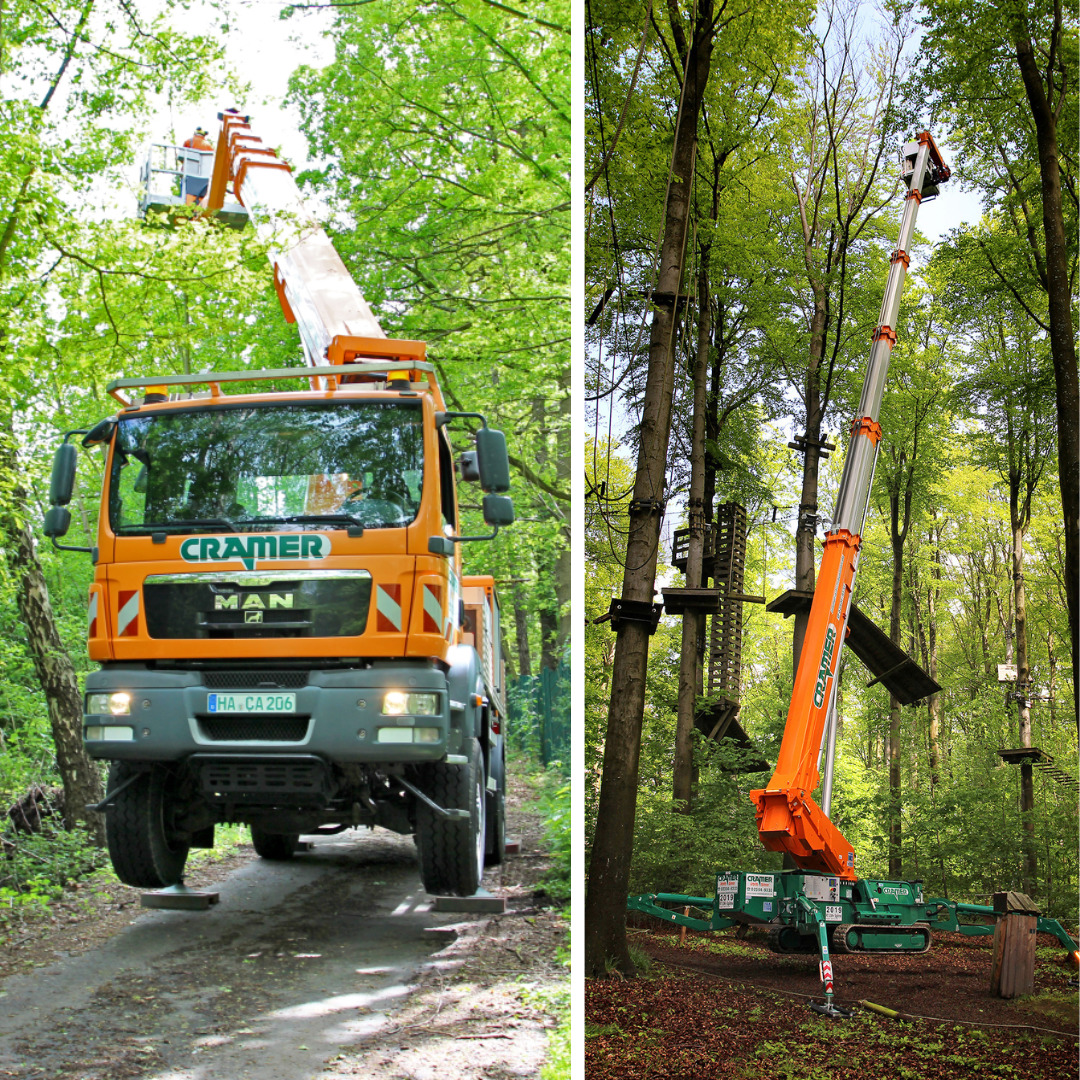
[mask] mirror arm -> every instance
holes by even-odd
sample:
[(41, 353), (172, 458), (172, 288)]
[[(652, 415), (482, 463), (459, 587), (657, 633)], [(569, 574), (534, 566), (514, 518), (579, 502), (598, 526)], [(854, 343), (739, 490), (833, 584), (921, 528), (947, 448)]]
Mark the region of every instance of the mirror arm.
[(60, 544), (55, 537), (51, 538), (54, 548), (64, 551), (71, 551), (87, 553), (93, 555), (97, 549), (94, 547), (67, 545)]
[(446, 537), (447, 540), (455, 543), (475, 541), (484, 541), (493, 539), (498, 535), (499, 529), (498, 525), (493, 526), (494, 531), (490, 535), (470, 536), (457, 536), (455, 535)]
[(488, 427), (485, 415), (477, 412), (451, 411), (441, 411), (436, 413), (436, 425), (439, 427), (445, 426), (446, 423), (453, 419), (459, 419), (474, 418), (479, 420), (483, 428)]

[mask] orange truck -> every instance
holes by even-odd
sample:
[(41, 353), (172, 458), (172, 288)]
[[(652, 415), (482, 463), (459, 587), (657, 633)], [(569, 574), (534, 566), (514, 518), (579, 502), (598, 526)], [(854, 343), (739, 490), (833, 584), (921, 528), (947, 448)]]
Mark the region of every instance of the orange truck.
[[(103, 810), (110, 858), (121, 880), (141, 888), (180, 884), (190, 847), (212, 847), (217, 823), (246, 823), (260, 857), (287, 860), (298, 848), (299, 836), (374, 825), (415, 836), (424, 886), (432, 894), (472, 895), (486, 865), (500, 862), (505, 847), (505, 710), (498, 602), (492, 577), (462, 574), (461, 543), (492, 538), (513, 520), (506, 439), (479, 414), (448, 411), (423, 342), (387, 339), (323, 231), (304, 209), (288, 166), (252, 135), (246, 117), (223, 114), (206, 213), (220, 207), (228, 188), (271, 246), (277, 291), (287, 320), (298, 323), (307, 363), (300, 367), (115, 380), (108, 388), (119, 408), (88, 431), (68, 433), (56, 454), (44, 531), (59, 548), (89, 551), (95, 567), (89, 598), (89, 656), (102, 666), (85, 680), (84, 743), (92, 758), (112, 762)], [(92, 548), (65, 546), (77, 459), (73, 436), (105, 450), (105, 470), (96, 542)], [(488, 534), (461, 536), (457, 480), (479, 483)], [(448, 429), (469, 424), (475, 446), (454, 459)]]

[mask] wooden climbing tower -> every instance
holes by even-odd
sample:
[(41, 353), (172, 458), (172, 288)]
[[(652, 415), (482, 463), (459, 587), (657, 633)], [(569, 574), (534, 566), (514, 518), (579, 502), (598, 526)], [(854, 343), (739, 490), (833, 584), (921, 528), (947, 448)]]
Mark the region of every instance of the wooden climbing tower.
[(730, 501), (718, 507), (712, 575), (715, 589), (719, 592), (720, 611), (710, 618), (707, 691), (709, 696), (722, 695), (736, 702), (740, 700), (741, 682), (742, 611), (745, 596), (744, 587), (747, 530), (745, 507)]
[[(704, 688), (711, 705), (695, 715), (695, 725), (702, 734), (717, 741), (729, 736), (743, 749), (758, 752), (737, 720), (740, 708), (743, 607), (744, 602), (765, 603), (765, 596), (748, 596), (744, 590), (747, 536), (746, 509), (733, 501), (717, 506), (715, 523), (705, 526), (701, 588), (664, 588), (663, 593), (666, 610), (671, 614), (702, 614), (708, 617)], [(673, 539), (672, 564), (685, 574), (689, 552), (690, 529), (675, 531)], [(765, 762), (758, 760), (746, 768), (766, 768)]]

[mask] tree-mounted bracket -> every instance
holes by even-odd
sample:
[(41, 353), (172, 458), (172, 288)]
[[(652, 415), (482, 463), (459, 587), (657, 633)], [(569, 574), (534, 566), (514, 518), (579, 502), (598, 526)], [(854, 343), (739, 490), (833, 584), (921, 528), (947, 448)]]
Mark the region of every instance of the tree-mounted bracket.
[(640, 513), (650, 515), (655, 512), (663, 516), (666, 506), (664, 500), (652, 499), (639, 499), (630, 501), (628, 509), (630, 514)]
[(793, 441), (787, 443), (787, 446), (801, 453), (805, 453), (810, 446), (814, 446), (818, 448), (820, 459), (827, 459), (830, 453), (836, 450), (836, 445), (829, 442), (827, 434), (823, 433), (820, 439), (813, 439), (807, 436), (796, 436)]
[(612, 598), (608, 613), (596, 622), (610, 620), (612, 630), (618, 632), (625, 623), (638, 623), (646, 625), (650, 635), (655, 634), (663, 609), (663, 604), (646, 601), (635, 601), (616, 598)]

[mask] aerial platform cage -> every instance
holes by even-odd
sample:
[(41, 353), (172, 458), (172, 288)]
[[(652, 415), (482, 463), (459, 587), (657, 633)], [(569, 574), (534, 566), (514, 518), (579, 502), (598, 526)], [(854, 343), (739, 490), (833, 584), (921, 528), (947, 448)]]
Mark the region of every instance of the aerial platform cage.
[[(214, 153), (171, 144), (151, 143), (140, 174), (140, 192), (138, 216), (145, 219), (148, 213), (167, 213), (186, 204), (184, 191), (185, 181), (204, 180), (208, 187), (213, 169)], [(248, 213), (231, 192), (227, 191), (223, 207), (214, 215), (219, 221), (236, 228), (243, 228), (248, 220)], [(198, 189), (202, 184), (189, 183), (188, 188)]]

